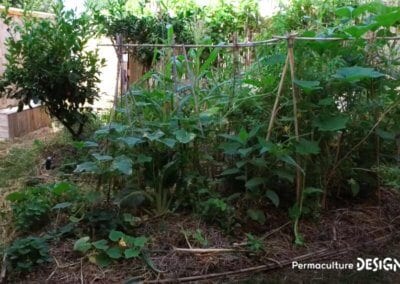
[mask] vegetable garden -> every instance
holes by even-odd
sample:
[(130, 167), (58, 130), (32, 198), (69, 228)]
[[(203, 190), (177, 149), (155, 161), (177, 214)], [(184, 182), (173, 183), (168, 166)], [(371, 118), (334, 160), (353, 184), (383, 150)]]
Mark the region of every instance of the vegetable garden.
[[(22, 37), (9, 41), (8, 65), (2, 81), (3, 93), (25, 104), (37, 99), (47, 107), (49, 114), (61, 121), (72, 137), (34, 143), (31, 150), (12, 148), (0, 162), (0, 188), (4, 202), (2, 209), (4, 241), (2, 279), (21, 280), (38, 279), (50, 281), (117, 283), (195, 281), (248, 279), (249, 274), (259, 273), (248, 281), (260, 281), (266, 277), (282, 280), (284, 274), (295, 278), (294, 271), (268, 272), (291, 265), (292, 261), (350, 260), (355, 256), (387, 253), (396, 258), (400, 250), (395, 244), (398, 239), (400, 189), (399, 168), (400, 151), (399, 44), (400, 7), (379, 2), (320, 1), (295, 0), (287, 10), (265, 20), (256, 13), (257, 2), (244, 0), (239, 8), (223, 4), (214, 10), (203, 11), (191, 1), (181, 6), (176, 3), (173, 17), (162, 4), (157, 17), (147, 14), (144, 1), (138, 8), (143, 16), (128, 11), (125, 1), (111, 1), (109, 6), (89, 5), (88, 13), (78, 18), (71, 12), (63, 12), (61, 6), (55, 8), (55, 21), (36, 22), (28, 19), (19, 31)], [(121, 59), (123, 53), (128, 53), (144, 65), (147, 72), (124, 93), (117, 96), (110, 114), (94, 118), (86, 104), (96, 97), (97, 68), (102, 64), (95, 53), (84, 53), (84, 46), (89, 36), (97, 33), (108, 35), (115, 44), (107, 47)], [(35, 178), (33, 172), (21, 179), (12, 175), (17, 166), (12, 162), (19, 154), (33, 157), (28, 162), (42, 161), (48, 154), (57, 158), (45, 179)], [(399, 276), (389, 273), (372, 276), (392, 282)], [(350, 281), (358, 277), (372, 277), (357, 273), (342, 275), (340, 279)], [(46, 63), (49, 58), (59, 59), (62, 64)], [(338, 280), (337, 276), (328, 274), (324, 280)], [(41, 69), (42, 79), (34, 74), (39, 65)], [(61, 41), (68, 33), (70, 41)], [(39, 41), (48, 35), (49, 42)], [(28, 53), (37, 51), (31, 60)], [(12, 83), (18, 90), (8, 88)]]

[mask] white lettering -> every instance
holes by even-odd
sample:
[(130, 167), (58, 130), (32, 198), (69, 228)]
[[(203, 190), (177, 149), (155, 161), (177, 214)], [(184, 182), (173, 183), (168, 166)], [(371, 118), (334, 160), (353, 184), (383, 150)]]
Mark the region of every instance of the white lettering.
[(357, 271), (359, 271), (364, 270), (365, 266), (365, 264), (364, 259), (360, 258), (357, 258)]

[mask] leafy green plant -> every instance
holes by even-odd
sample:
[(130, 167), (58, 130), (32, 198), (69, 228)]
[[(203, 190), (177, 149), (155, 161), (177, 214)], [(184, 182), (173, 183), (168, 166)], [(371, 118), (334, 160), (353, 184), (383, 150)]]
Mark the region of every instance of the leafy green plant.
[[(90, 105), (98, 95), (99, 67), (104, 63), (99, 58), (96, 52), (86, 50), (85, 48), (89, 40), (94, 33), (86, 15), (78, 17), (71, 11), (65, 11), (60, 0), (54, 7), (54, 18), (45, 19), (23, 18), (23, 25), (15, 24), (11, 26), (13, 35), (6, 40), (7, 51), (7, 65), (1, 81), (1, 95), (18, 100), (20, 110), (26, 105), (30, 105), (34, 102), (45, 106), (50, 115), (58, 119), (76, 140), (82, 134), (83, 128), (90, 118)], [(11, 19), (7, 19), (7, 23), (11, 24)]]
[(246, 234), (247, 240), (247, 246), (252, 252), (257, 253), (258, 253), (264, 250), (264, 246), (263, 241), (262, 239), (256, 237), (250, 233), (248, 233)]
[(21, 272), (28, 272), (39, 266), (51, 261), (48, 245), (45, 239), (37, 237), (30, 237), (18, 239), (13, 242), (7, 249), (7, 258), (12, 269), (13, 270)]
[(18, 230), (24, 231), (28, 231), (41, 228), (49, 221), (49, 215), (51, 207), (51, 202), (45, 188), (28, 188), (23, 191), (17, 192), (9, 194), (6, 199), (12, 202), (11, 208), (12, 208), (15, 225)]
[(381, 178), (383, 184), (390, 187), (397, 189), (400, 189), (400, 167), (398, 166), (382, 165), (376, 169), (380, 178)]
[(74, 245), (74, 250), (88, 255), (90, 261), (102, 267), (109, 265), (113, 260), (124, 259), (128, 259), (140, 257), (143, 249), (148, 241), (146, 237), (132, 237), (120, 231), (111, 230), (108, 236), (109, 241), (104, 239), (92, 242), (90, 242), (90, 237), (83, 237), (77, 240)]
[(191, 230), (184, 230), (182, 229), (181, 231), (187, 241), (189, 241), (190, 237), (193, 241), (193, 244), (197, 246), (204, 247), (208, 246), (209, 244), (209, 243), (206, 237), (201, 229), (196, 229), (195, 231)]
[(229, 229), (232, 225), (234, 221), (233, 216), (234, 208), (222, 199), (220, 198), (210, 198), (207, 200), (202, 202), (201, 205), (202, 210), (200, 212), (201, 216), (206, 220), (210, 222), (215, 222), (225, 229)]
[(45, 185), (34, 187), (29, 187), (22, 190), (11, 193), (7, 195), (6, 200), (10, 201), (15, 225), (18, 230), (25, 232), (41, 228), (49, 222), (52, 210), (61, 210), (66, 208), (70, 208), (73, 206), (73, 202), (79, 201), (80, 195), (74, 185), (66, 182), (61, 182), (50, 185)]

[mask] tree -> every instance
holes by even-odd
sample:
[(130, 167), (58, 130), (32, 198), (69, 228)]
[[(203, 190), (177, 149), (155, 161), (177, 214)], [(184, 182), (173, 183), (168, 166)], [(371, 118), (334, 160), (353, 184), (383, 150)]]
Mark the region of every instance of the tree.
[(64, 11), (60, 0), (54, 7), (53, 11), (55, 15), (53, 19), (37, 19), (25, 17), (22, 25), (13, 24), (11, 30), (19, 35), (7, 39), (6, 44), (8, 51), (6, 56), (7, 62), (6, 69), (0, 84), (1, 96), (5, 96), (19, 101), (20, 110), (25, 105), (29, 105), (32, 101), (39, 102), (46, 107), (49, 114), (60, 121), (72, 135), (74, 139), (79, 138), (82, 133), (84, 125), (88, 122), (91, 114), (90, 106), (98, 95), (99, 69), (105, 62), (99, 59), (97, 52), (85, 50), (85, 46), (94, 32), (87, 15), (76, 16), (73, 11)]

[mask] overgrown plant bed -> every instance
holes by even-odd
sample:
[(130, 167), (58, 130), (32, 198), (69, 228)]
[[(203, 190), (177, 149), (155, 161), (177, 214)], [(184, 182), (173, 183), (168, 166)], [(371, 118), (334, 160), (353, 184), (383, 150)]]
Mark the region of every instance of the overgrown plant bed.
[[(228, 234), (217, 227), (206, 224), (192, 215), (169, 214), (162, 218), (148, 219), (135, 229), (135, 234), (147, 236), (149, 241), (145, 259), (125, 260), (114, 263), (104, 268), (90, 262), (88, 257), (82, 255), (73, 250), (76, 239), (65, 239), (52, 245), (50, 251), (52, 262), (30, 274), (12, 276), (14, 281), (34, 281), (38, 283), (80, 283), (131, 283), (135, 281), (155, 282), (200, 281), (227, 281), (251, 279), (251, 281), (270, 279), (283, 279), (286, 274), (286, 279), (299, 274), (291, 269), (292, 261), (315, 262), (326, 262), (355, 263), (357, 257), (397, 257), (399, 250), (397, 233), (400, 228), (399, 208), (400, 196), (399, 192), (383, 189), (380, 207), (373, 199), (365, 200), (354, 206), (342, 207), (337, 203), (336, 207), (324, 213), (318, 221), (303, 220), (300, 225), (306, 241), (306, 246), (295, 246), (291, 229), (292, 223), (287, 220), (281, 219), (268, 224), (265, 232), (253, 237), (241, 228), (236, 228), (233, 234)], [(338, 276), (327, 271), (301, 271), (300, 278), (305, 281), (317, 278), (324, 280), (338, 280)], [(356, 279), (353, 277), (367, 277), (368, 272), (357, 272), (353, 270), (339, 272), (341, 279)], [(382, 279), (393, 281), (398, 280), (398, 274), (391, 272), (381, 273)]]

